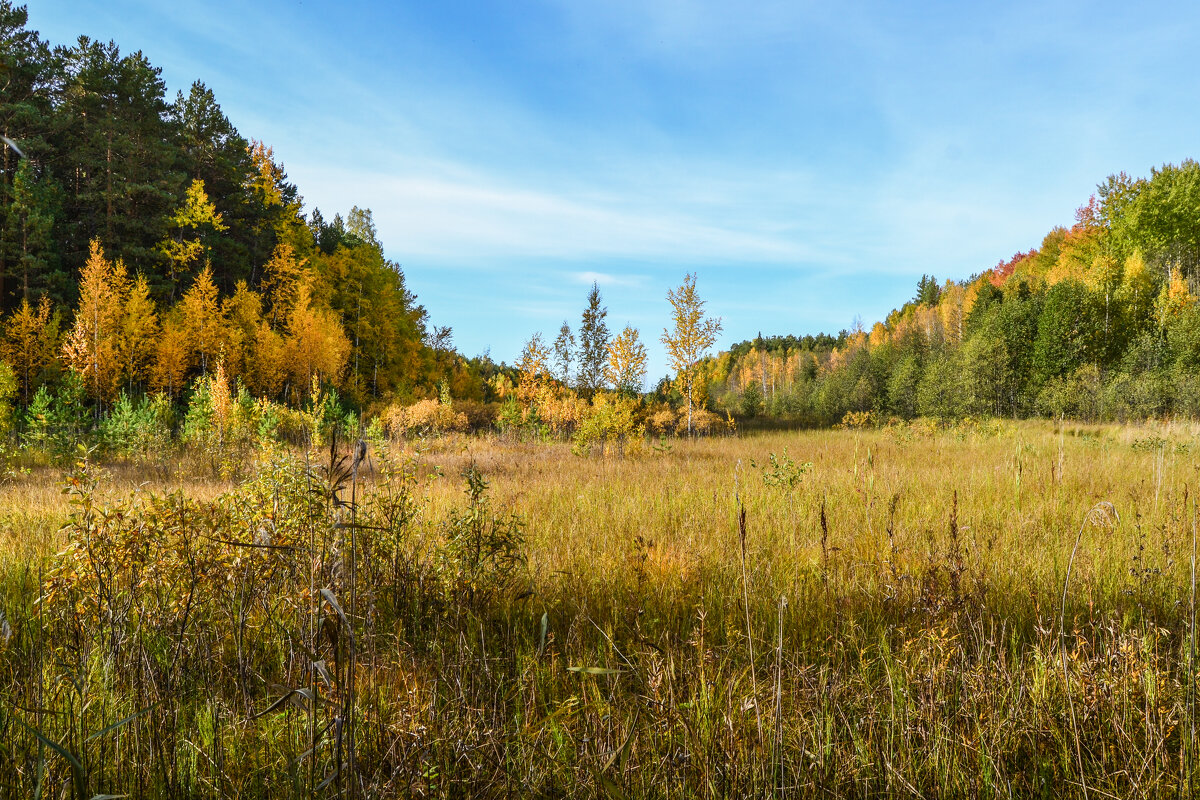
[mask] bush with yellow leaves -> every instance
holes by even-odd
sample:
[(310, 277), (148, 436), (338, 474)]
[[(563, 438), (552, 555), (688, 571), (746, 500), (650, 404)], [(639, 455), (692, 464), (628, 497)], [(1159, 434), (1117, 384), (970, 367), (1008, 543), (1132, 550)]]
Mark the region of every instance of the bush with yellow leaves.
[(451, 403), (444, 403), (437, 399), (426, 399), (407, 406), (393, 405), (387, 408), (380, 416), (386, 433), (394, 439), (416, 436), (438, 435), (448, 433), (465, 431), (470, 427), (467, 415), (455, 409)]
[[(717, 414), (706, 409), (700, 408), (692, 411), (692, 429), (694, 434), (700, 436), (726, 434), (734, 432), (735, 426), (731, 417), (723, 418)], [(675, 428), (676, 435), (686, 436), (688, 432), (688, 422), (686, 414), (680, 416)]]
[(577, 455), (586, 455), (596, 450), (603, 454), (628, 454), (642, 451), (645, 440), (645, 425), (637, 422), (638, 403), (634, 398), (607, 392), (600, 392), (594, 398), (574, 434), (572, 451)]
[[(646, 418), (647, 431), (656, 436), (670, 435), (676, 431), (680, 416), (676, 410), (670, 406), (666, 404), (649, 408)], [(686, 430), (686, 418), (683, 424)]]
[(879, 427), (880, 423), (878, 415), (873, 411), (847, 411), (841, 422), (833, 427), (836, 429), (844, 429), (848, 430), (869, 429)]

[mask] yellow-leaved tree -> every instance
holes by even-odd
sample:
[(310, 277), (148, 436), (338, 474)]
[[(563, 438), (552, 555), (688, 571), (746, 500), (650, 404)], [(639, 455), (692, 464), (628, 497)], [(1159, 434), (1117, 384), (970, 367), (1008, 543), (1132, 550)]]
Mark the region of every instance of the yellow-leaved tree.
[(1161, 327), (1166, 327), (1171, 319), (1192, 306), (1196, 302), (1196, 298), (1191, 292), (1185, 279), (1178, 268), (1172, 267), (1169, 273), (1168, 279), (1162, 288), (1155, 305), (1155, 316)]
[(64, 342), (62, 352), (64, 362), (81, 376), (89, 394), (97, 401), (97, 412), (101, 413), (105, 403), (112, 399), (124, 372), (119, 345), (120, 329), (128, 283), (126, 269), (120, 260), (114, 263), (106, 260), (98, 239), (90, 243), (89, 257), (81, 272), (79, 288), (80, 298), (73, 325)]
[(204, 237), (227, 230), (222, 217), (208, 197), (202, 180), (196, 179), (188, 186), (183, 203), (167, 220), (173, 233), (159, 245), (159, 249), (167, 259), (171, 298), (175, 297), (175, 288), (186, 276), (192, 266), (200, 261), (207, 252)]
[(542, 338), (542, 334), (538, 331), (525, 343), (518, 366), (520, 378), (516, 391), (518, 401), (521, 405), (526, 417), (534, 408), (537, 400), (542, 393), (543, 384), (549, 379), (551, 351)]
[(306, 260), (297, 256), (294, 247), (286, 242), (281, 242), (276, 247), (269, 261), (264, 265), (261, 286), (267, 309), (267, 317), (272, 325), (278, 326), (287, 319), (295, 303), (300, 286), (304, 283), (307, 275)]
[(626, 394), (635, 395), (640, 393), (647, 369), (647, 352), (645, 346), (641, 343), (638, 330), (627, 324), (622, 331), (609, 345), (607, 362), (605, 366), (605, 380), (619, 392)]
[(258, 328), (262, 321), (262, 300), (260, 295), (248, 287), (245, 281), (237, 281), (233, 295), (225, 298), (221, 304), (221, 314), (226, 324), (223, 339), (223, 368), (231, 381), (240, 379), (246, 385), (246, 376), (255, 360), (254, 345)]
[(1133, 320), (1147, 320), (1152, 317), (1157, 288), (1157, 279), (1140, 251), (1136, 250), (1126, 258), (1122, 272), (1121, 284), (1116, 293), (1118, 298), (1125, 304), (1127, 318)]
[(248, 365), (244, 377), (249, 389), (258, 396), (279, 399), (288, 376), (288, 342), (264, 321), (258, 325), (255, 335), (253, 348), (254, 358)]
[(351, 344), (335, 314), (327, 308), (320, 307), (313, 301), (308, 283), (304, 281), (298, 288), (295, 300), (288, 316), (287, 333), (284, 349), (287, 376), (293, 393), (299, 401), (305, 399), (313, 386), (323, 382), (336, 382), (347, 364)]
[(0, 343), (0, 359), (11, 365), (17, 378), (23, 404), (28, 405), (33, 394), (42, 382), (44, 372), (56, 362), (59, 348), (59, 314), (52, 313), (50, 299), (44, 295), (39, 301), (35, 310), (28, 301), (23, 299), (21, 304), (3, 323), (3, 339)]
[(672, 307), (673, 331), (663, 330), (662, 341), (666, 347), (669, 365), (675, 370), (677, 383), (687, 402), (687, 428), (689, 436), (693, 434), (693, 413), (698, 364), (715, 341), (722, 327), (719, 318), (706, 318), (704, 314), (704, 303), (695, 291), (696, 275), (692, 273), (685, 275), (684, 281), (677, 289), (668, 291), (667, 298)]
[(176, 397), (183, 389), (191, 364), (192, 348), (190, 344), (188, 329), (177, 308), (164, 317), (155, 348), (153, 362), (150, 369), (151, 387), (171, 398)]
[(185, 328), (188, 333), (193, 362), (198, 365), (202, 375), (207, 375), (209, 364), (214, 364), (220, 352), (225, 332), (225, 323), (218, 300), (218, 290), (212, 278), (211, 268), (207, 264), (180, 301), (178, 305)]
[(132, 285), (125, 300), (118, 342), (119, 352), (125, 375), (131, 390), (135, 384), (144, 384), (150, 378), (150, 368), (154, 358), (159, 331), (157, 308), (151, 296), (149, 284), (144, 276), (139, 273)]

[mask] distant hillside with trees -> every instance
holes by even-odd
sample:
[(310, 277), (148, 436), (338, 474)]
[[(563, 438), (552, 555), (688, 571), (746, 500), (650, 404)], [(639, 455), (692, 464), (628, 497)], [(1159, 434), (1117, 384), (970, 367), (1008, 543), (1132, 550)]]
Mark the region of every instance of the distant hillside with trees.
[(965, 280), (939, 282), (929, 275), (920, 278), (914, 297), (872, 327), (829, 336), (756, 338), (707, 360), (703, 366), (710, 405), (717, 410), (818, 424), (834, 424), (851, 412), (879, 417), (1046, 416), (1098, 421), (1178, 415), (1200, 417), (1200, 307), (1195, 303), (1200, 283), (1200, 164), (1188, 160), (1154, 169), (1149, 177), (1134, 179), (1123, 173), (1109, 176), (1077, 213), (1073, 226), (1053, 228), (1037, 248), (1021, 253)]
[(722, 323), (704, 310), (693, 273), (667, 294), (661, 338), (673, 374), (643, 395), (648, 355), (638, 329), (609, 330), (598, 286), (592, 287), (575, 331), (566, 320), (552, 341), (535, 332), (514, 367), (457, 353), (450, 327), (436, 327), (409, 288), (400, 265), (386, 258), (370, 210), (355, 207), (328, 218), (316, 207), (309, 211), (269, 144), (242, 136), (202, 82), (171, 98), (159, 72), (142, 54), (81, 37), (72, 45), (51, 45), (29, 28), (26, 9), (0, 0), (0, 433), (6, 441), (63, 454), (88, 437), (114, 449), (153, 451), (163, 437), (203, 442), (254, 441), (289, 429), (313, 440), (319, 427), (376, 427), (393, 435), (486, 429), (575, 438), (580, 449), (622, 447), (647, 435), (731, 431), (739, 421), (760, 416), (790, 425), (831, 425), (846, 419), (1039, 415), (1093, 420), (1200, 414), (1200, 165), (1191, 160), (1153, 170), (1148, 178), (1110, 175), (1077, 213), (1073, 226), (1053, 228), (1039, 245), (962, 281), (921, 276), (912, 299), (872, 326), (829, 335), (756, 337), (715, 356), (708, 354)]
[(449, 328), (433, 328), (398, 265), (386, 259), (369, 210), (357, 208), (326, 218), (318, 208), (304, 214), (301, 196), (268, 144), (244, 137), (225, 115), (210, 89), (198, 82), (171, 99), (159, 71), (142, 53), (81, 37), (72, 45), (52, 45), (28, 28), (26, 8), (0, 1), (0, 182), (0, 357), (15, 373), (20, 401), (27, 404), (41, 388), (58, 392), (69, 371), (80, 379), (88, 400), (101, 412), (122, 395), (161, 393), (174, 400), (221, 362), (226, 376), (256, 395), (292, 405), (306, 401), (318, 384), (335, 390), (354, 407), (370, 408), (397, 397), (416, 398), (436, 394), (441, 383), (456, 395), (482, 398), (491, 364), (463, 360), (453, 351)]

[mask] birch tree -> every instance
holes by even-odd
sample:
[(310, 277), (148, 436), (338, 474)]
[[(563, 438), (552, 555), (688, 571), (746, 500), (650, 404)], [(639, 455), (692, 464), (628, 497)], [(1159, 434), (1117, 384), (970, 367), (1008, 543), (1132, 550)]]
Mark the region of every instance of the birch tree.
[(670, 331), (664, 328), (661, 340), (667, 349), (668, 363), (675, 370), (677, 384), (686, 399), (689, 437), (693, 432), (693, 409), (698, 364), (715, 341), (722, 328), (720, 318), (705, 318), (704, 303), (696, 293), (696, 278), (693, 272), (685, 276), (683, 283), (676, 289), (668, 291), (667, 298), (672, 307), (674, 328)]

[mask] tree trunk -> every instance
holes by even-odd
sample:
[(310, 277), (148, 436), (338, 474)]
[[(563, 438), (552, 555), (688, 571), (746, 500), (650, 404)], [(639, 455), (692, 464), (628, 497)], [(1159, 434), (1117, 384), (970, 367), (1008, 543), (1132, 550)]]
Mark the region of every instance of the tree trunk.
[(690, 439), (693, 435), (693, 423), (692, 419), (693, 395), (693, 380), (688, 380), (688, 387), (687, 406), (688, 410), (688, 433)]

